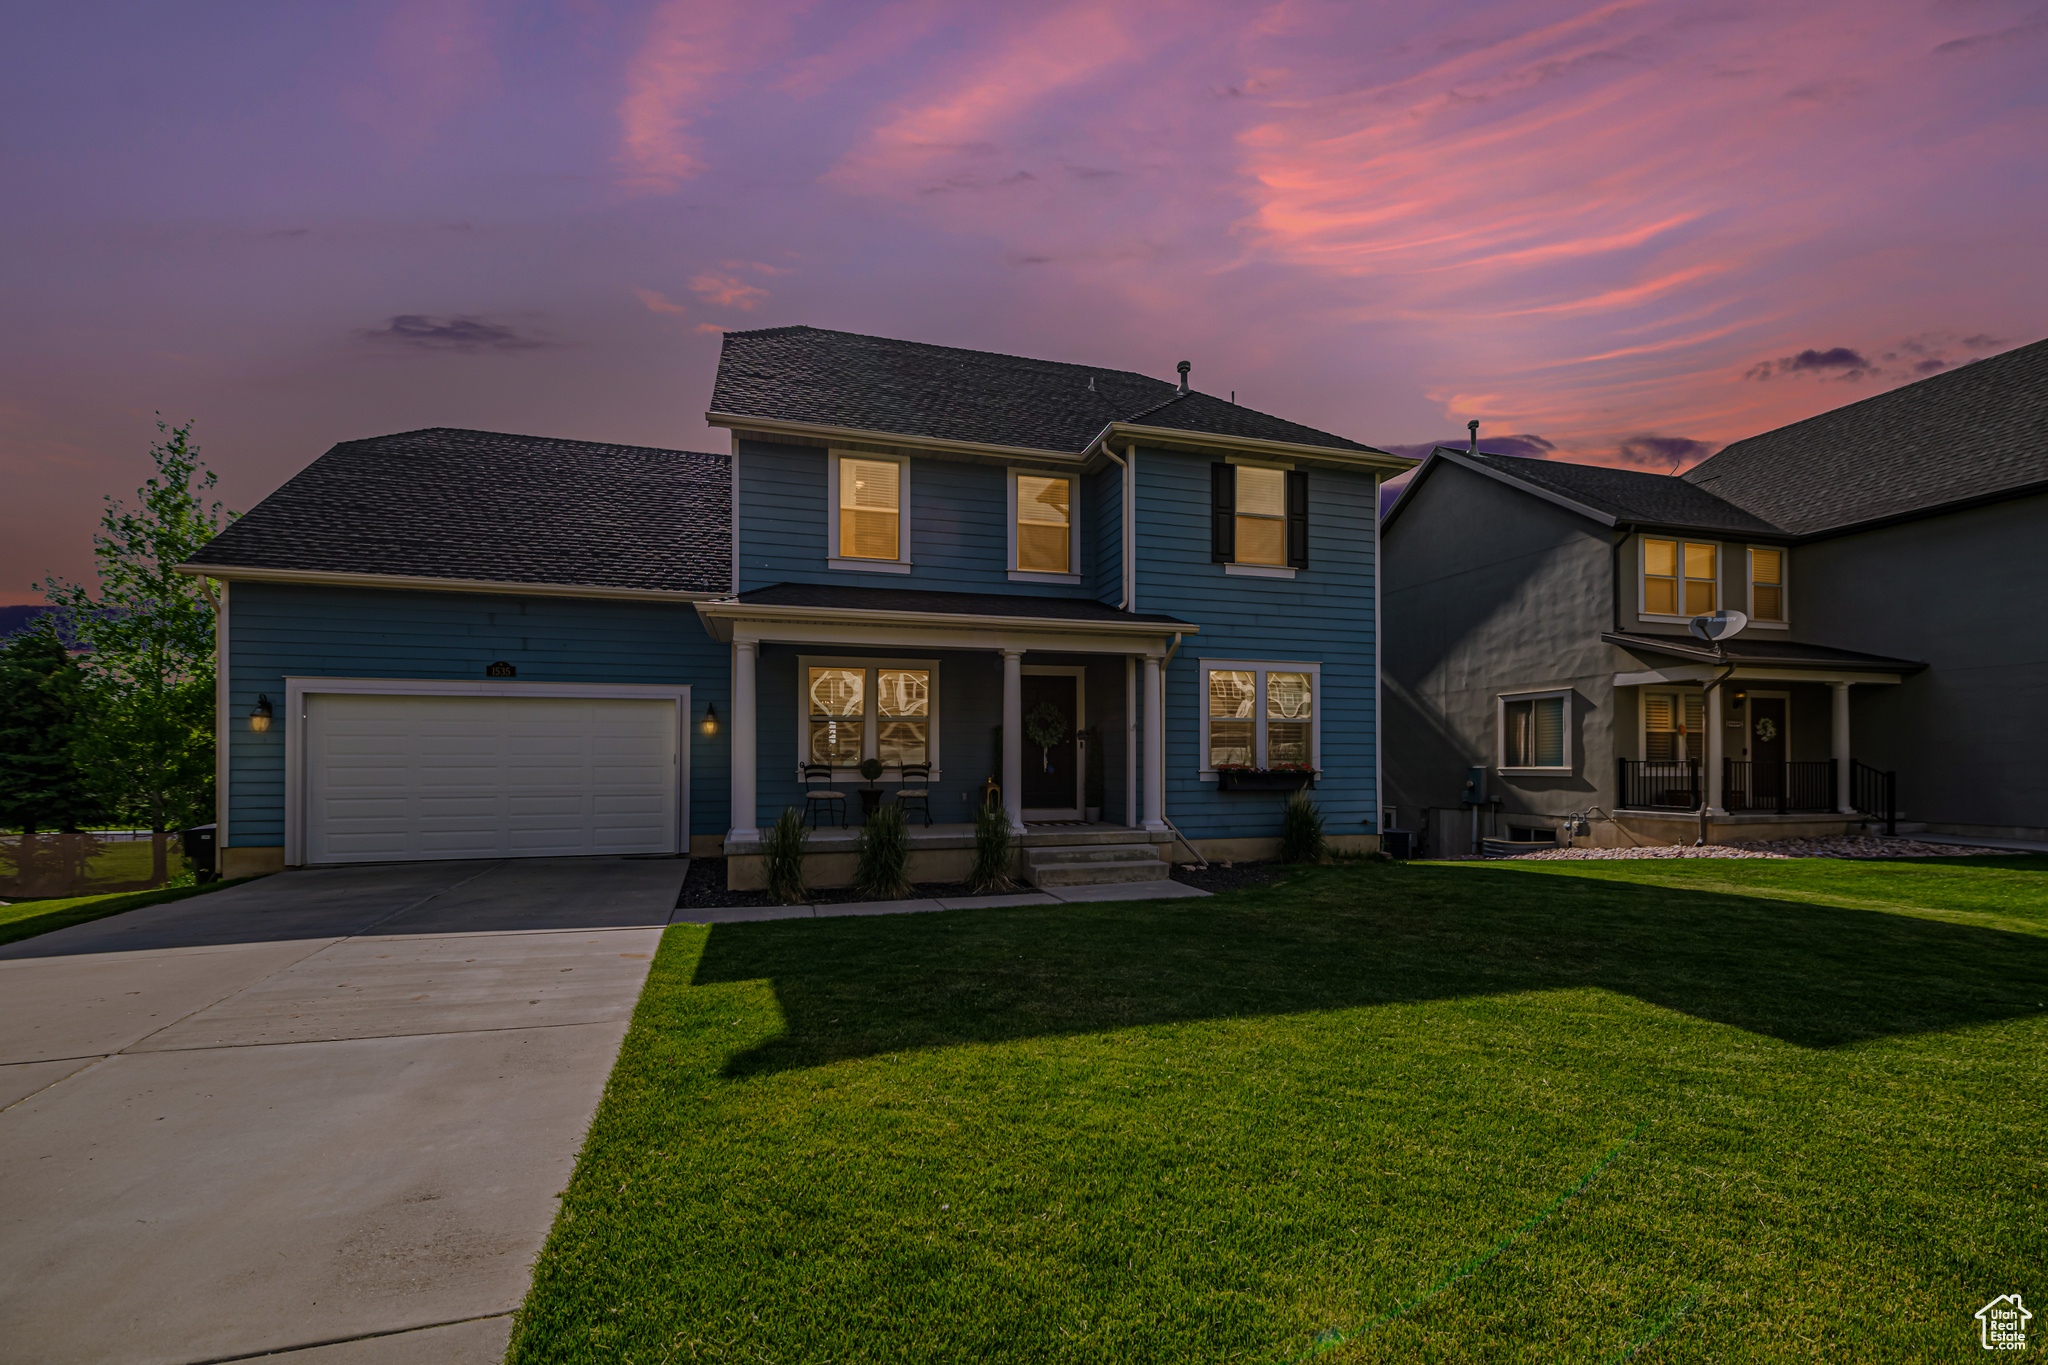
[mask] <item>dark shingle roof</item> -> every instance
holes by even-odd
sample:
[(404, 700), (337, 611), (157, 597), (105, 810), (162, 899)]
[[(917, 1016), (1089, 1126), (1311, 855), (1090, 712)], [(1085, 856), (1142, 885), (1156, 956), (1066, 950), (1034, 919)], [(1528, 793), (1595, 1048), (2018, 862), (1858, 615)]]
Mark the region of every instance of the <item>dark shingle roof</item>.
[(337, 444), (192, 556), (191, 563), (218, 566), (703, 592), (730, 588), (729, 456), (443, 428), (435, 428)]
[(891, 589), (863, 585), (782, 583), (741, 593), (734, 601), (751, 605), (990, 616), (1054, 620), (1117, 622), (1137, 622), (1159, 625), (1190, 625), (1173, 616), (1125, 612), (1091, 599), (1012, 594)]
[(1784, 666), (1808, 665), (1835, 669), (1899, 672), (1918, 671), (1925, 663), (1827, 646), (1740, 636), (1723, 642), (1724, 654), (1717, 656), (1713, 646), (1691, 637), (1658, 636), (1625, 632), (1602, 633), (1602, 640), (1635, 651), (1669, 655), (1706, 663), (1721, 661)]
[(2048, 483), (2048, 339), (1972, 363), (1729, 446), (1681, 476), (1687, 482), (1747, 509), (1794, 534), (1809, 535)]
[(1771, 534), (1775, 530), (1768, 522), (1680, 478), (1636, 470), (1482, 453), (1467, 457), (1528, 484), (1556, 493), (1620, 520), (1741, 534)]
[(1113, 420), (1374, 454), (1372, 447), (1200, 394), (1181, 395), (1176, 384), (1142, 374), (799, 326), (727, 333), (711, 405), (714, 413), (964, 442), (1079, 453)]

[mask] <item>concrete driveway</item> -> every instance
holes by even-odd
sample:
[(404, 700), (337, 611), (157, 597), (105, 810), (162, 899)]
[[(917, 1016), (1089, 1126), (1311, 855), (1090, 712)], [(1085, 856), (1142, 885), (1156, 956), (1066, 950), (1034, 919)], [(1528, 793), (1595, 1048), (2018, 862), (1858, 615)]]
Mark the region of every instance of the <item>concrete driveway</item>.
[(500, 1360), (518, 1304), (685, 874), (682, 860), (558, 859), (380, 866), (296, 872), (0, 947), (0, 1358), (11, 1361), (189, 1365), (281, 1352), (296, 1365), (451, 1365)]

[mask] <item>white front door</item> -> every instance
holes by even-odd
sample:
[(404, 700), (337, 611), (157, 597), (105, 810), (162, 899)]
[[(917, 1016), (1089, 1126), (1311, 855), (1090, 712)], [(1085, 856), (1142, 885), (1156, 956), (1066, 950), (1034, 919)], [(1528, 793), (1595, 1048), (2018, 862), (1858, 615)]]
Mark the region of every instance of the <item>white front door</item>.
[(679, 746), (677, 707), (673, 701), (599, 698), (353, 694), (308, 694), (305, 717), (305, 861), (310, 864), (527, 856), (531, 857), (677, 853)]

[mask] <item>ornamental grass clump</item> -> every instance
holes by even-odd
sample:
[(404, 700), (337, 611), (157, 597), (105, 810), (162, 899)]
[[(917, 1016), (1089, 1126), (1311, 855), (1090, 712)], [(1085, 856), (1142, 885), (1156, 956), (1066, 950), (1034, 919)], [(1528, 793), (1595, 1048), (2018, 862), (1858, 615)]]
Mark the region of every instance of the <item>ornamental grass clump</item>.
[(857, 837), (853, 889), (861, 895), (891, 899), (912, 895), (912, 887), (906, 876), (908, 845), (907, 827), (901, 804), (889, 803), (879, 807), (867, 817)]
[(1289, 798), (1284, 811), (1280, 851), (1281, 861), (1288, 863), (1320, 863), (1328, 860), (1328, 843), (1324, 828), (1324, 819), (1319, 807), (1299, 791)]
[(1007, 812), (998, 805), (986, 804), (977, 812), (975, 827), (975, 857), (968, 879), (970, 890), (977, 894), (997, 893), (1011, 889), (1014, 883), (1009, 873), (1013, 850), (1013, 834)]
[(804, 879), (804, 866), (809, 834), (798, 811), (793, 807), (785, 807), (762, 843), (763, 868), (767, 890), (781, 904), (801, 904), (809, 898)]

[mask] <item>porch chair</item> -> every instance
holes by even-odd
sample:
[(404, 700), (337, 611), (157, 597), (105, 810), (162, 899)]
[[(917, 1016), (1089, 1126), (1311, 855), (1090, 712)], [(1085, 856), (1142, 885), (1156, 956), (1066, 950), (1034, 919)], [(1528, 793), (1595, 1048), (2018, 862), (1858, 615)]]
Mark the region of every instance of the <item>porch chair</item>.
[(847, 827), (845, 791), (832, 785), (833, 769), (830, 765), (812, 764), (804, 766), (803, 773), (805, 788), (805, 815), (814, 830), (817, 826), (818, 810), (837, 811), (840, 827)]
[(933, 823), (929, 803), (929, 764), (904, 764), (901, 768), (902, 785), (897, 794), (898, 805), (903, 807), (907, 821), (910, 807), (914, 804), (923, 812), (925, 827), (929, 828)]

